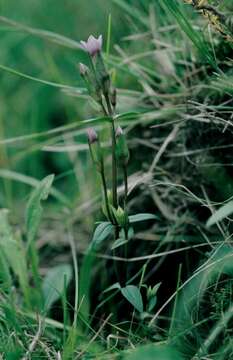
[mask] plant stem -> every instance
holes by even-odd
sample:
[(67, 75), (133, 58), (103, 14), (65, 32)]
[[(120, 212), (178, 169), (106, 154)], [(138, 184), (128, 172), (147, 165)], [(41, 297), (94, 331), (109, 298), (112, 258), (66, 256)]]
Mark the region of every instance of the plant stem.
[(171, 320), (170, 325), (169, 332), (169, 336), (172, 337), (173, 328), (175, 320), (176, 320), (175, 317), (177, 307), (178, 295), (178, 291), (180, 284), (181, 280), (181, 276), (182, 264), (180, 264), (179, 267), (178, 271), (177, 284), (176, 288), (177, 294), (175, 298), (174, 306), (173, 307)]
[[(39, 273), (39, 260), (37, 252), (34, 241), (32, 241), (29, 248), (29, 252), (31, 260), (31, 265), (34, 283), (35, 285), (35, 287), (38, 291), (39, 299), (39, 304), (38, 302), (39, 307), (42, 303), (43, 305), (43, 296), (41, 283), (41, 279)], [(28, 298), (30, 299), (30, 295), (27, 294), (27, 300)], [(30, 304), (32, 305), (31, 301), (29, 300)], [(28, 290), (25, 289), (27, 292), (28, 294)]]
[(117, 209), (118, 205), (117, 192), (117, 171), (116, 156), (115, 151), (116, 147), (115, 128), (114, 121), (112, 118), (112, 182), (113, 200), (113, 204), (116, 209)]
[(102, 163), (101, 176), (102, 182), (104, 194), (105, 204), (108, 217), (111, 222), (112, 220), (112, 218), (111, 213), (109, 207), (107, 192), (107, 188), (105, 176), (104, 169), (104, 167)]
[(74, 268), (75, 286), (75, 298), (74, 311), (73, 328), (75, 329), (77, 326), (78, 305), (79, 303), (79, 278), (78, 263), (76, 255), (76, 248), (74, 240), (73, 235), (71, 232), (72, 230), (68, 228), (68, 239), (70, 244), (72, 256), (73, 264)]
[(123, 169), (124, 183), (124, 210), (126, 210), (127, 202), (128, 186), (128, 182), (127, 167), (126, 165), (123, 165)]
[(111, 118), (111, 125), (112, 145), (112, 183), (113, 201), (113, 205), (117, 210), (118, 205), (117, 192), (117, 170), (116, 151), (116, 141), (115, 126), (112, 109), (108, 94), (105, 94), (105, 97), (108, 111), (109, 115)]

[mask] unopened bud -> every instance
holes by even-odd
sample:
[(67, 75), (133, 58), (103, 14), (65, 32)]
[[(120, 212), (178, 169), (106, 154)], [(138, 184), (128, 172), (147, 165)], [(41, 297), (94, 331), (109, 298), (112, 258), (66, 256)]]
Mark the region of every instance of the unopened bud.
[(102, 171), (103, 162), (103, 158), (102, 151), (98, 138), (98, 136), (96, 132), (93, 128), (89, 128), (87, 131), (87, 134), (89, 146), (90, 151), (93, 162), (95, 165), (97, 170), (100, 172)]
[(94, 142), (98, 141), (98, 136), (96, 132), (93, 128), (88, 128), (87, 131), (87, 135), (89, 144), (93, 144)]
[(85, 64), (81, 63), (79, 63), (79, 68), (80, 74), (83, 78), (84, 77), (89, 73), (89, 69)]
[(116, 220), (118, 225), (123, 228), (128, 228), (129, 222), (128, 216), (127, 214), (119, 205), (117, 209), (116, 209), (112, 206), (111, 208), (114, 216)]
[(118, 128), (116, 130), (116, 158), (120, 165), (124, 165), (125, 167), (128, 163), (129, 159), (129, 152), (127, 143), (125, 135), (121, 127), (119, 125)]

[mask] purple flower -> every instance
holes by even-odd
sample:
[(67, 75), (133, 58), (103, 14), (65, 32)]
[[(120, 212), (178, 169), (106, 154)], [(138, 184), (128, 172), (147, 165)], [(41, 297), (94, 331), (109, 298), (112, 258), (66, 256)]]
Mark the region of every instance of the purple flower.
[(81, 45), (84, 50), (90, 54), (90, 56), (94, 57), (97, 53), (101, 51), (102, 47), (103, 40), (101, 35), (97, 38), (96, 38), (92, 35), (90, 35), (87, 41), (88, 42), (82, 41), (80, 43)]
[(87, 135), (89, 144), (93, 144), (94, 143), (98, 140), (98, 136), (96, 132), (93, 128), (88, 128), (87, 131)]

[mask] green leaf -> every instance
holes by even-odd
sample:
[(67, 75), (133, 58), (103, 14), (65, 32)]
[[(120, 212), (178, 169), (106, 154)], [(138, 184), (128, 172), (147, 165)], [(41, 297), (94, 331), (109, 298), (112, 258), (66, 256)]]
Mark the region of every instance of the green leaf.
[(98, 245), (108, 237), (111, 233), (113, 229), (113, 225), (109, 222), (103, 222), (99, 224), (95, 230), (91, 244), (91, 246), (95, 247)]
[(157, 296), (155, 296), (149, 300), (148, 307), (148, 311), (151, 312), (154, 308), (157, 303)]
[(140, 116), (140, 113), (136, 112), (126, 112), (124, 113), (123, 113), (116, 115), (115, 119), (120, 120), (134, 120)]
[[(175, 319), (172, 330), (172, 335), (175, 334), (185, 332), (186, 329), (191, 328), (197, 325), (194, 321), (193, 314), (199, 312), (199, 308), (203, 305), (202, 301), (206, 291), (211, 288), (211, 284), (217, 283), (218, 280), (222, 274), (226, 274), (232, 278), (233, 272), (233, 247), (227, 244), (222, 244), (217, 247), (207, 254), (207, 259), (205, 263), (198, 267), (193, 276), (182, 285), (182, 289), (178, 292), (177, 299), (177, 303), (174, 314), (174, 319)], [(185, 335), (180, 337), (179, 342), (183, 343)]]
[[(9, 292), (11, 288), (12, 284), (11, 272), (10, 271), (10, 266), (5, 256), (4, 255), (3, 251), (1, 251), (0, 252), (0, 278), (1, 290), (3, 290), (5, 292)], [(2, 250), (1, 247), (1, 243), (0, 245), (0, 249)]]
[(209, 45), (206, 41), (201, 31), (195, 30), (192, 26), (190, 21), (187, 17), (185, 13), (179, 3), (175, 0), (171, 1), (172, 0), (160, 0), (161, 5), (166, 7), (172, 14), (181, 28), (189, 38), (198, 50), (202, 57), (216, 69), (217, 67), (216, 63), (212, 54), (210, 51), (210, 49)]
[(47, 30), (30, 27), (3, 16), (1, 16), (0, 19), (1, 22), (5, 23), (9, 26), (13, 27), (20, 31), (40, 37), (45, 40), (53, 42), (62, 46), (67, 47), (73, 49), (80, 49), (81, 47), (78, 41), (72, 39), (63, 35), (53, 32)]
[(119, 239), (115, 241), (111, 247), (111, 250), (113, 250), (129, 242), (129, 241), (123, 238), (119, 238)]
[(176, 349), (168, 345), (153, 345), (149, 344), (151, 345), (141, 346), (123, 359), (128, 360), (183, 360), (183, 357), (178, 353)]
[(154, 214), (146, 213), (140, 213), (142, 214), (138, 214), (129, 216), (129, 222), (132, 223), (143, 221), (149, 220), (153, 220), (157, 218)]
[(221, 207), (214, 213), (213, 214), (208, 220), (206, 224), (207, 227), (209, 227), (215, 224), (224, 219), (233, 213), (233, 201), (231, 201)]
[(146, 16), (143, 16), (142, 12), (134, 5), (128, 4), (128, 1), (120, 0), (113, 0), (113, 2), (117, 4), (122, 10), (124, 14), (128, 14), (133, 18), (140, 22), (141, 22), (147, 29), (149, 25)]
[(54, 177), (54, 175), (49, 175), (41, 181), (39, 185), (37, 187), (32, 193), (28, 202), (26, 210), (26, 226), (27, 236), (28, 246), (35, 238), (38, 230), (42, 215), (42, 211), (41, 202), (42, 200), (46, 200), (49, 194)]
[(140, 312), (143, 312), (143, 304), (142, 297), (140, 291), (137, 286), (132, 285), (128, 285), (125, 287), (120, 289), (122, 294), (127, 300), (129, 302), (134, 306), (134, 308)]
[(120, 284), (119, 283), (118, 281), (117, 283), (115, 283), (103, 291), (103, 293), (105, 293), (116, 289), (120, 290), (121, 288)]
[[(6, 260), (13, 271), (15, 275), (19, 280), (21, 288), (25, 295), (27, 294), (28, 282), (28, 272), (26, 264), (26, 257), (22, 242), (20, 238), (13, 236), (10, 225), (8, 219), (8, 209), (0, 209), (0, 250)], [(9, 279), (9, 273), (5, 272), (5, 276)], [(5, 262), (4, 266), (6, 271), (8, 271)], [(4, 260), (2, 258), (2, 265)]]
[(94, 125), (101, 124), (108, 122), (108, 123), (111, 122), (111, 118), (109, 116), (105, 116), (103, 117), (94, 118), (90, 119), (84, 120), (83, 119), (82, 124)]
[(72, 276), (72, 267), (68, 264), (62, 264), (64, 265), (59, 265), (49, 270), (46, 275), (44, 279), (42, 287), (44, 296), (45, 304), (45, 309), (47, 310), (51, 309), (51, 307), (62, 295), (62, 293), (64, 289), (64, 279), (66, 275), (66, 285), (68, 285), (71, 280)]
[(90, 296), (91, 288), (91, 273), (93, 268), (93, 264), (96, 258), (95, 255), (95, 251), (99, 244), (103, 241), (109, 236), (112, 231), (113, 227), (110, 222), (101, 222), (96, 228), (91, 242), (89, 247), (85, 255), (80, 269), (79, 286), (79, 292), (80, 300), (79, 313), (84, 322), (88, 323), (89, 316), (90, 312), (90, 302), (91, 294)]

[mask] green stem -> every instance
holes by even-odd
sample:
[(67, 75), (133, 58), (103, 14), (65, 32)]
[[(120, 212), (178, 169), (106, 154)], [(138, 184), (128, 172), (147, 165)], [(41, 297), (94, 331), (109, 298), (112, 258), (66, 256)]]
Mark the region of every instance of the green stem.
[(177, 284), (176, 288), (177, 294), (175, 298), (175, 300), (172, 313), (171, 321), (169, 330), (169, 334), (170, 338), (172, 336), (174, 323), (176, 319), (175, 320), (175, 316), (177, 308), (178, 295), (178, 291), (180, 284), (181, 280), (181, 276), (182, 264), (180, 264), (179, 267), (178, 271)]
[[(31, 266), (33, 277), (35, 288), (37, 289), (39, 297), (38, 305), (40, 306), (43, 302), (43, 295), (42, 290), (41, 279), (39, 273), (39, 260), (37, 252), (34, 241), (32, 241), (29, 248), (29, 252), (31, 260)], [(29, 297), (30, 299), (30, 296)]]
[(115, 151), (116, 153), (116, 147), (115, 128), (114, 121), (112, 118), (112, 182), (113, 200), (113, 204), (116, 209), (118, 208), (117, 189), (117, 169), (116, 156)]
[(116, 136), (115, 125), (113, 117), (113, 113), (111, 105), (108, 94), (106, 94), (105, 97), (109, 115), (112, 119), (111, 123), (112, 143), (112, 189), (113, 201), (113, 205), (117, 210), (118, 205), (117, 194), (117, 170), (116, 151)]
[(72, 258), (73, 262), (74, 269), (75, 287), (75, 298), (74, 311), (73, 328), (76, 329), (77, 325), (78, 308), (79, 302), (79, 278), (78, 263), (76, 255), (76, 248), (74, 240), (73, 235), (71, 232), (71, 229), (68, 228), (68, 237), (71, 249)]
[(123, 165), (123, 169), (124, 183), (124, 210), (126, 210), (127, 203), (128, 187), (128, 182), (127, 167), (126, 165)]
[(107, 188), (105, 176), (103, 163), (102, 165), (101, 176), (103, 188), (104, 194), (105, 204), (107, 212), (108, 217), (111, 222), (113, 221), (112, 219), (111, 212), (110, 212), (108, 199), (107, 192)]
[[(118, 206), (117, 187), (117, 170), (116, 151), (116, 142), (115, 125), (113, 116), (113, 112), (108, 94), (103, 95), (105, 96), (106, 103), (109, 115), (111, 118), (111, 125), (112, 145), (112, 185), (113, 201), (113, 205), (117, 210)], [(118, 229), (115, 229), (115, 233), (118, 233)]]

